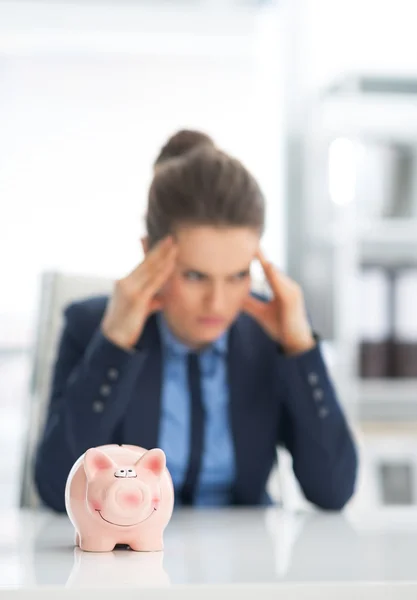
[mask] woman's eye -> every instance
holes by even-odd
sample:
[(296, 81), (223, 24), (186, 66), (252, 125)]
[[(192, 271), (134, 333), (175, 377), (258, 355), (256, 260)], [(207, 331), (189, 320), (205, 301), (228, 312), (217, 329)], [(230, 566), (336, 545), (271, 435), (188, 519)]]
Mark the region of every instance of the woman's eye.
[(192, 281), (200, 281), (204, 279), (204, 275), (198, 272), (194, 271), (188, 271), (184, 273), (184, 276), (187, 280)]
[(249, 275), (249, 271), (243, 271), (233, 276), (233, 280), (236, 281), (240, 281), (246, 279)]

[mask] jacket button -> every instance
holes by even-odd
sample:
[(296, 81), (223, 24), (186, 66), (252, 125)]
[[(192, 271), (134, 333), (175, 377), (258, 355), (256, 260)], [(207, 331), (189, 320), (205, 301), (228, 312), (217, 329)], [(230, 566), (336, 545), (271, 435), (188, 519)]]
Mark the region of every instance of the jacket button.
[(104, 405), (102, 401), (95, 401), (93, 404), (93, 411), (96, 413), (102, 413), (104, 409)]
[(316, 372), (310, 372), (308, 375), (308, 381), (311, 386), (317, 385), (319, 378)]
[(313, 397), (316, 402), (319, 402), (323, 400), (324, 394), (322, 389), (321, 388), (317, 388), (313, 390)]
[(108, 371), (107, 375), (108, 377), (111, 381), (115, 381), (117, 380), (119, 375), (119, 371), (115, 368), (110, 368)]
[(319, 417), (322, 419), (326, 418), (328, 416), (329, 412), (328, 408), (324, 407), (321, 407), (319, 411)]
[(111, 386), (107, 384), (103, 384), (100, 388), (100, 395), (106, 397), (110, 395), (111, 391)]

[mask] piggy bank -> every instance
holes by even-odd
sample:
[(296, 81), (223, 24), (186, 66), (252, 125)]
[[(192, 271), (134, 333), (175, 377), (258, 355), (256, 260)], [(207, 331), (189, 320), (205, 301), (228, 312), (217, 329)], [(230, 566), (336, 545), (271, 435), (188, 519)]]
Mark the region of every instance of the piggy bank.
[(128, 545), (134, 551), (159, 551), (163, 549), (163, 532), (170, 520), (174, 504), (174, 492), (172, 480), (166, 466), (166, 458), (164, 452), (159, 449), (146, 450), (137, 446), (107, 445), (89, 449), (76, 461), (67, 478), (65, 493), (65, 504), (68, 515), (76, 531), (75, 544), (85, 551), (98, 552), (112, 551), (117, 544)]

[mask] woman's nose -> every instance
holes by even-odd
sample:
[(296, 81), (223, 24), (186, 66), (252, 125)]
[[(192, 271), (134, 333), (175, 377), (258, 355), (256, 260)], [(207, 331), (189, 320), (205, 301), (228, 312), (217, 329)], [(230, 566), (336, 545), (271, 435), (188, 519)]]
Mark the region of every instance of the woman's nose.
[(208, 304), (211, 310), (216, 313), (222, 313), (225, 303), (225, 294), (224, 290), (222, 286), (213, 286), (210, 292), (208, 299)]

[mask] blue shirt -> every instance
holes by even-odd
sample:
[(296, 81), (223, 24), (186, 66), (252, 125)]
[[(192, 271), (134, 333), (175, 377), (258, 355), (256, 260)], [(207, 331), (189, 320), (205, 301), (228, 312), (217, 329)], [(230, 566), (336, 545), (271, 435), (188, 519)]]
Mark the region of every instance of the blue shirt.
[[(202, 506), (226, 505), (230, 503), (230, 494), (235, 472), (234, 452), (229, 417), (229, 394), (227, 376), (228, 331), (199, 354), (201, 376), (202, 398), (206, 413), (204, 447), (199, 485), (197, 489), (196, 504)], [(190, 427), (191, 423), (190, 398), (187, 375), (187, 355), (191, 350), (176, 338), (170, 330), (162, 314), (158, 313), (158, 324), (161, 335), (163, 356), (162, 403), (161, 421), (159, 436), (159, 447), (163, 449), (167, 458), (167, 466), (171, 474), (176, 492), (176, 504), (179, 504), (178, 492), (184, 480), (187, 468), (190, 443)]]

